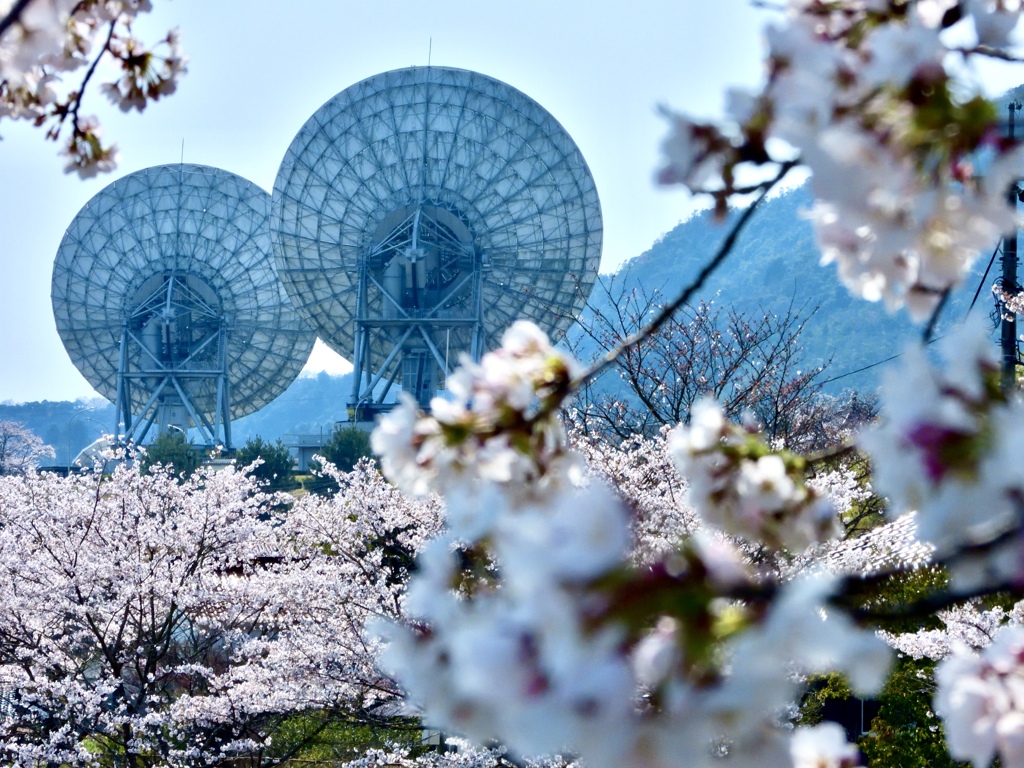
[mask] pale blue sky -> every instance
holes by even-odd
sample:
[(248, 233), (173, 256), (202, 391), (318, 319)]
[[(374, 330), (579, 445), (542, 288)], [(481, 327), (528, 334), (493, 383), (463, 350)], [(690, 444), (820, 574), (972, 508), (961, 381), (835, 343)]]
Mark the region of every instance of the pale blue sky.
[(652, 0), (569, 2), (525, 0), (514, 2), (297, 0), (287, 4), (262, 0), (155, 0), (156, 11), (138, 29), (152, 40), (177, 25), (191, 63), (177, 93), (139, 115), (122, 116), (96, 91), (90, 94), (83, 112), (98, 114), (122, 151), (116, 173), (86, 182), (64, 175), (55, 147), (30, 127), (0, 122), (0, 265), (0, 328), (0, 401), (55, 400), (92, 396), (93, 392), (68, 359), (54, 327), (49, 295), (53, 258), (65, 228), (88, 199), (114, 179), (140, 168), (180, 160), (184, 140), (184, 161), (218, 166), (271, 190), (281, 157), (298, 129), (321, 104), (351, 84), (381, 71), (413, 65), (436, 64), (472, 69), (507, 82), (537, 100), (561, 122), (579, 145), (594, 175), (603, 206), (605, 231), (602, 272), (641, 252), (695, 208), (680, 191), (658, 189), (651, 183), (665, 126), (656, 106), (665, 103), (698, 115), (718, 114), (727, 85), (755, 86), (760, 80), (761, 28), (768, 15), (750, 8), (746, 0)]

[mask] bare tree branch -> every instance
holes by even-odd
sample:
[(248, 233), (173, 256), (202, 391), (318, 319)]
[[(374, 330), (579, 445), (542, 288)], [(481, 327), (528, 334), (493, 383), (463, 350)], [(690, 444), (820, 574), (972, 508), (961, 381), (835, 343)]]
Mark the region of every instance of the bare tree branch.
[(635, 346), (656, 331), (673, 316), (676, 311), (691, 300), (709, 278), (725, 260), (731, 252), (739, 235), (754, 213), (773, 188), (800, 162), (797, 158), (781, 164), (779, 171), (773, 179), (763, 184), (761, 193), (755, 201), (742, 212), (723, 241), (714, 257), (706, 264), (697, 277), (677, 298), (662, 308), (660, 312), (648, 325), (625, 340), (579, 376), (573, 383), (573, 388), (578, 388), (581, 384), (594, 378), (607, 369), (627, 350)]

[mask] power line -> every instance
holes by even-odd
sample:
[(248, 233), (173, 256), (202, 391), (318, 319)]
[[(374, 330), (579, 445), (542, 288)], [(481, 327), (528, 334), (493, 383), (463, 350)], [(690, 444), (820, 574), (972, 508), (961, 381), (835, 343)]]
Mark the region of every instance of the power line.
[[(822, 382), (822, 386), (871, 369), (902, 357), (903, 353), (898, 353), (891, 356), (854, 370), (843, 373), (828, 379)], [(964, 317), (964, 322), (974, 306), (987, 279), (989, 272), (1001, 247), (997, 244), (988, 265), (979, 282), (978, 286), (971, 303)], [(929, 345), (938, 341), (945, 336), (940, 336), (926, 341)]]
[(965, 315), (965, 319), (973, 309), (988, 276), (989, 272), (1000, 249), (1000, 245), (997, 244), (979, 284), (971, 303)]
[(897, 353), (897, 354), (851, 371), (849, 371), (826, 380), (821, 384), (824, 385), (873, 368), (901, 357), (903, 353)]

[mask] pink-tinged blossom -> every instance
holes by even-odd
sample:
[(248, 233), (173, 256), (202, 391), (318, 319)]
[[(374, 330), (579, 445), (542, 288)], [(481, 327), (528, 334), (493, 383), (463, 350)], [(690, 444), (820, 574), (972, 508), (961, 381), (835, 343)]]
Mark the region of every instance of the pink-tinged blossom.
[(784, 575), (795, 574), (808, 569), (820, 568), (837, 575), (847, 575), (858, 574), (869, 575), (888, 570), (906, 570), (911, 571), (931, 566), (934, 554), (934, 546), (917, 538), (916, 513), (908, 513), (893, 521), (882, 524), (858, 536), (830, 542), (818, 550), (810, 550), (794, 558), (788, 566), (781, 569)]
[(1024, 763), (1024, 628), (1019, 626), (1010, 626), (998, 631), (991, 645), (978, 655), (961, 645), (936, 668), (937, 691), (935, 697), (935, 710), (943, 720), (950, 754), (957, 759), (969, 760), (978, 768), (989, 765), (997, 754), (1007, 768), (1020, 768)]
[(632, 662), (636, 678), (640, 685), (654, 689), (665, 681), (679, 662), (679, 633), (681, 629), (678, 621), (666, 616), (660, 618), (654, 630), (640, 641), (634, 649)]
[(703, 190), (708, 183), (721, 175), (723, 162), (720, 153), (730, 142), (711, 126), (696, 122), (681, 114), (666, 113), (671, 121), (672, 130), (662, 144), (662, 150), (667, 162), (659, 174), (659, 180), (663, 183), (680, 183), (695, 191)]
[[(499, 739), (518, 755), (570, 750), (591, 768), (673, 766), (684, 753), (695, 766), (726, 752), (733, 764), (790, 765), (789, 735), (779, 723), (800, 696), (800, 674), (842, 671), (860, 693), (876, 691), (884, 679), (891, 655), (884, 642), (829, 604), (833, 579), (813, 572), (783, 585), (754, 613), (725, 595), (756, 588), (755, 569), (742, 549), (720, 534), (704, 531), (682, 503), (687, 483), (668, 471), (672, 451), (690, 461), (724, 468), (730, 474), (719, 488), (770, 519), (822, 501), (825, 490), (809, 491), (793, 456), (773, 453), (751, 433), (726, 421), (713, 403), (697, 407), (691, 427), (665, 439), (635, 440), (613, 449), (577, 435), (573, 438), (590, 465), (588, 476), (557, 482), (535, 470), (528, 480), (504, 482), (469, 468), (455, 481), (432, 475), (430, 485), (450, 507), (477, 499), (487, 504), (486, 524), (479, 527), (469, 511), (449, 512), (449, 529), (424, 546), (406, 600), (407, 620), (377, 627), (385, 646), (380, 664), (400, 681), (415, 712), (432, 725), (482, 741)], [(506, 363), (511, 351), (547, 349), (532, 333), (510, 339), (508, 348), (452, 377), (459, 383), (455, 403), (435, 402), (434, 414), (394, 423), (385, 437), (425, 435), (462, 419), (465, 412), (534, 414), (541, 378), (531, 375), (534, 395), (512, 394), (517, 375)], [(505, 426), (494, 416), (480, 421), (495, 429), (452, 433), (448, 449), (457, 457), (483, 442), (516, 436), (517, 443), (533, 445), (535, 465), (551, 473), (582, 462), (566, 441), (557, 464), (543, 458), (552, 444), (535, 436), (558, 434), (558, 422), (517, 420)], [(780, 529), (802, 541), (818, 540), (789, 522), (765, 529), (778, 541)], [(674, 612), (676, 607), (702, 619), (692, 625)], [(655, 695), (659, 704), (648, 711), (637, 706)], [(468, 392), (492, 393), (477, 404)], [(839, 476), (820, 485), (845, 487)], [(710, 488), (716, 478), (697, 478)]]
[[(1019, 2), (999, 0), (921, 0), (906, 7), (875, 0), (868, 2), (788, 2), (784, 20), (774, 17), (765, 30), (767, 79), (762, 89), (732, 101), (725, 124), (698, 123), (670, 111), (662, 183), (682, 183), (696, 193), (712, 191), (720, 212), (730, 196), (739, 192), (732, 182), (746, 170), (748, 178), (764, 178), (765, 167), (782, 170), (795, 156), (811, 174), (810, 186), (816, 200), (809, 213), (825, 263), (836, 262), (841, 280), (855, 293), (869, 300), (884, 300), (890, 308), (905, 306), (916, 319), (928, 316), (945, 290), (959, 285), (978, 254), (1015, 225), (1015, 215), (1005, 203), (1005, 191), (1021, 163), (1016, 142), (994, 142), (999, 117), (965, 74), (978, 59), (1003, 56), (1021, 12)], [(957, 46), (962, 34), (945, 35), (946, 16), (952, 9), (977, 31), (978, 48)], [(995, 157), (984, 177), (972, 173), (968, 159), (987, 147)], [(955, 59), (966, 60), (968, 67), (955, 67)]]
[(996, 387), (996, 366), (994, 350), (981, 323), (970, 323), (943, 340), (942, 353), (948, 364), (942, 369), (931, 364), (920, 347), (909, 348), (898, 365), (886, 373), (882, 389), (882, 424), (861, 435), (861, 443), (873, 457), (875, 487), (889, 498), (894, 512), (917, 509), (918, 536), (944, 552), (959, 544), (988, 542), (1018, 522), (1014, 501), (1024, 487), (1024, 474), (1019, 461), (1024, 423), (1024, 408), (1018, 400), (1007, 401)]
[[(445, 735), (444, 750), (423, 752), (406, 745), (393, 745), (369, 750), (366, 754), (352, 761), (338, 764), (340, 768), (443, 768), (505, 768), (511, 763), (506, 746), (497, 746), (488, 748), (476, 746), (465, 740)], [(535, 758), (516, 756), (515, 764), (528, 768), (578, 768), (578, 762), (570, 758), (557, 755), (551, 757)]]
[(260, 494), (253, 480), (229, 468), (215, 474), (204, 470), (183, 484), (159, 470), (147, 476), (121, 463), (110, 477), (38, 475), (0, 477), (0, 620), (8, 652), (0, 662), (0, 683), (8, 703), (0, 751), (13, 764), (93, 765), (90, 746), (100, 740), (130, 754), (160, 754), (166, 766), (248, 758), (268, 746), (278, 723), (302, 712), (393, 706), (399, 691), (375, 667), (378, 646), (363, 636), (366, 620), (400, 615), (405, 578), (402, 562), (387, 555), (397, 549), (416, 550), (440, 525), (437, 504), (407, 500), (367, 465), (337, 479), (342, 489), (331, 500), (307, 495), (283, 518), (270, 511), (277, 499)]
[(0, 421), (0, 475), (23, 475), (37, 468), (41, 459), (55, 456), (53, 448), (47, 445), (22, 423), (11, 421)]
[(884, 642), (872, 631), (860, 628), (841, 611), (826, 606), (834, 588), (833, 580), (823, 575), (807, 574), (785, 585), (764, 624), (739, 637), (733, 648), (733, 687), (727, 697), (734, 707), (755, 707), (741, 702), (743, 681), (760, 681), (765, 685), (750, 684), (767, 703), (763, 708), (780, 708), (793, 697), (795, 683), (788, 678), (786, 670), (812, 674), (837, 671), (846, 675), (856, 695), (867, 696), (878, 692), (884, 683), (891, 665), (892, 655)]
[(1019, 24), (1022, 8), (1019, 0), (966, 0), (966, 7), (974, 22), (978, 44), (995, 48), (1007, 47), (1011, 45), (1011, 35)]
[(502, 503), (493, 492), (498, 487), (505, 496), (523, 495), (522, 502), (556, 491), (561, 482), (579, 482), (583, 473), (582, 461), (568, 447), (566, 431), (554, 414), (546, 412), (550, 400), (562, 397), (579, 366), (570, 356), (552, 347), (545, 335), (532, 323), (519, 321), (505, 332), (502, 348), (485, 354), (478, 365), (467, 358), (449, 380), (451, 399), (435, 398), (429, 414), (420, 413), (415, 403), (407, 398), (380, 422), (371, 439), (374, 451), (380, 455), (384, 473), (405, 491), (418, 496), (436, 492), (447, 497), (452, 510), (450, 524), (458, 535), (472, 539), (485, 535), (494, 520), (496, 507), (487, 502)]
[(915, 10), (920, 20), (929, 27), (938, 27), (942, 22), (943, 17), (947, 11), (957, 5), (958, 0), (919, 0), (916, 4)]
[(867, 63), (860, 72), (869, 87), (885, 86), (903, 88), (916, 76), (923, 72), (942, 70), (942, 61), (947, 51), (940, 41), (938, 30), (923, 24), (912, 22), (906, 26), (893, 24), (881, 26), (869, 34), (863, 45)]
[(1020, 626), (1024, 609), (1024, 603), (1017, 603), (1009, 613), (1001, 608), (983, 609), (972, 603), (937, 612), (936, 617), (942, 624), (942, 629), (922, 629), (912, 633), (896, 634), (885, 632), (880, 634), (893, 649), (916, 659), (928, 658), (937, 661), (948, 657), (955, 652), (968, 650), (981, 651), (992, 643), (994, 637), (1006, 626)]
[(508, 579), (514, 583), (518, 575), (536, 572), (549, 574), (553, 579), (562, 581), (587, 580), (600, 576), (623, 562), (628, 552), (630, 541), (629, 519), (620, 499), (603, 485), (595, 482), (582, 489), (568, 487), (545, 499), (542, 506), (530, 505), (501, 516), (497, 551), (501, 561), (513, 570)]
[(708, 398), (694, 406), (691, 425), (678, 427), (668, 435), (667, 449), (680, 473), (688, 483), (687, 500), (707, 524), (725, 532), (778, 549), (783, 548), (798, 552), (813, 544), (824, 541), (838, 533), (838, 516), (829, 498), (805, 483), (799, 464), (787, 462), (783, 454), (769, 452), (759, 437), (743, 428), (727, 422), (718, 404)]
[[(40, 63), (48, 64), (57, 60), (63, 52), (68, 22), (72, 12), (78, 4), (73, 0), (34, 0), (24, 9), (18, 22), (7, 29), (0, 39), (0, 82), (6, 81), (14, 87), (22, 86), (27, 82), (26, 77), (38, 68)], [(11, 10), (12, 2), (5, 2), (0, 7), (0, 18)]]
[[(178, 81), (187, 71), (187, 58), (181, 53), (179, 33), (174, 29), (150, 48), (132, 34), (132, 23), (140, 13), (150, 12), (151, 3), (131, 0), (105, 0), (101, 2), (75, 2), (71, 0), (33, 0), (25, 5), (0, 37), (0, 119), (30, 120), (47, 128), (46, 137), (64, 142), (62, 152), (69, 158), (65, 170), (86, 178), (112, 170), (117, 164), (116, 146), (103, 145), (98, 123), (80, 114), (86, 87), (94, 72), (111, 79), (97, 85), (122, 111), (142, 110), (151, 102), (174, 92)], [(0, 18), (13, 11), (13, 2), (0, 2)], [(83, 70), (88, 71), (77, 82), (70, 75)]]

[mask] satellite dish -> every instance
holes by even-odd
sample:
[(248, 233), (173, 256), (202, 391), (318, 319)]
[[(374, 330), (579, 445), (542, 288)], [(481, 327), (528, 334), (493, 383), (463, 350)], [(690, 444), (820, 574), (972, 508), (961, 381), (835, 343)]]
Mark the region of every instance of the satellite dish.
[(300, 130), (285, 155), (274, 186), (271, 230), (281, 279), (296, 308), (328, 345), (355, 365), (351, 406), (358, 420), (373, 418), (396, 380), (422, 404), (427, 404), (463, 352), (477, 359), (515, 319), (529, 318), (555, 338), (561, 337), (583, 307), (596, 279), (602, 239), (601, 211), (595, 185), (581, 153), (563, 127), (535, 101), (507, 84), (467, 70), (430, 67), (398, 70), (373, 76), (343, 91), (320, 108)]
[(52, 275), (52, 303), (58, 332), (73, 363), (93, 387), (117, 406), (117, 435), (141, 444), (155, 423), (157, 430), (198, 428), (207, 443), (231, 447), (230, 420), (254, 412), (278, 396), (298, 375), (312, 348), (316, 336), (295, 313), (276, 274), (268, 227), (270, 196), (251, 182), (225, 171), (201, 165), (183, 164), (147, 168), (119, 179), (95, 195), (76, 216), (60, 244)]

